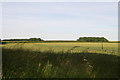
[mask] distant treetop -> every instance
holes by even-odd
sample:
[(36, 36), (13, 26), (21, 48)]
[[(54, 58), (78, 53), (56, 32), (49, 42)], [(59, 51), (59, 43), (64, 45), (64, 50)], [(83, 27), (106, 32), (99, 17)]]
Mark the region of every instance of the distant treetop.
[(80, 38), (76, 40), (78, 41), (83, 42), (109, 42), (106, 38), (102, 37), (79, 37)]
[(40, 38), (31, 38), (27, 39), (5, 39), (1, 41), (44, 41)]

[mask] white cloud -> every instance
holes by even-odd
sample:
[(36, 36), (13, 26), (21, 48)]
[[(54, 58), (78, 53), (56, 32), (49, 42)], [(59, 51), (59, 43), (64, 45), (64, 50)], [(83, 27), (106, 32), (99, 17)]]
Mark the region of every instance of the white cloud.
[(75, 38), (83, 35), (88, 36), (105, 36), (112, 40), (117, 39), (117, 15), (117, 3), (4, 3), (3, 8), (3, 34), (4, 38), (13, 37), (24, 37), (29, 36), (27, 37), (33, 36), (37, 36), (42, 37), (45, 39), (69, 39), (77, 39)]

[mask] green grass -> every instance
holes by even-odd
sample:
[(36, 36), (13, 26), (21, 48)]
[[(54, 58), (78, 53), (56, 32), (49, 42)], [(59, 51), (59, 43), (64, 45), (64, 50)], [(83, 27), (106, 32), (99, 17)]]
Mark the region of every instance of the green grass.
[(87, 53), (66, 53), (58, 52), (60, 53), (55, 53), (51, 51), (47, 52), (32, 52), (26, 51), (19, 49), (14, 50), (10, 49), (4, 49), (3, 47), (3, 78), (117, 78), (118, 76), (118, 56), (109, 55), (105, 54)]
[(6, 44), (2, 45), (2, 50), (3, 68), (3, 78), (47, 78), (118, 78), (118, 71), (120, 67), (119, 63), (120, 57), (118, 53), (118, 44), (116, 43), (103, 43), (103, 49), (101, 49), (101, 43), (73, 43), (75, 42), (68, 43), (64, 43), (60, 42), (62, 43), (14, 43)]

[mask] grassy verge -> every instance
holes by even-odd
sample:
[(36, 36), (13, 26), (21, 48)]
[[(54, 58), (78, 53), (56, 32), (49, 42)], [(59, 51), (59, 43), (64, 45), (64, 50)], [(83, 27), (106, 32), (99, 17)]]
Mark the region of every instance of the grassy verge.
[(3, 79), (6, 78), (117, 78), (118, 76), (118, 58), (120, 58), (120, 56), (109, 55), (105, 54), (87, 53), (73, 53), (55, 52), (57, 53), (50, 51), (43, 52), (29, 51), (20, 49), (16, 49), (12, 50), (13, 49), (7, 49), (3, 48), (2, 50), (3, 56), (2, 55), (3, 63)]

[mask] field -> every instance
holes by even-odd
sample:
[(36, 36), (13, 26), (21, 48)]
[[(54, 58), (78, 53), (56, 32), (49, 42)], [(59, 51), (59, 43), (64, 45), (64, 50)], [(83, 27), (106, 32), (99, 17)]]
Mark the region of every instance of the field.
[(97, 53), (101, 53), (114, 55), (120, 55), (120, 54), (118, 54), (118, 43), (99, 43), (83, 42), (49, 42), (47, 43), (12, 43), (4, 45), (3, 46), (4, 48), (13, 49), (21, 49), (21, 48), (25, 50), (35, 51), (42, 52), (46, 51), (61, 52), (84, 52)]
[(44, 43), (46, 42), (42, 43), (10, 43), (2, 45), (3, 59), (3, 78), (118, 78), (118, 72), (119, 64), (118, 66), (120, 55), (118, 52), (118, 43), (100, 43), (80, 42), (50, 42)]

